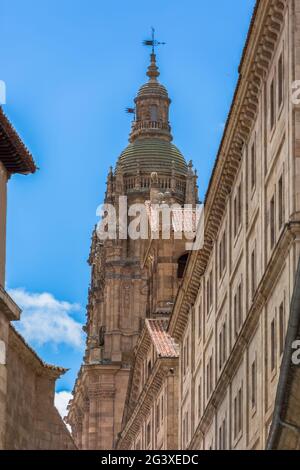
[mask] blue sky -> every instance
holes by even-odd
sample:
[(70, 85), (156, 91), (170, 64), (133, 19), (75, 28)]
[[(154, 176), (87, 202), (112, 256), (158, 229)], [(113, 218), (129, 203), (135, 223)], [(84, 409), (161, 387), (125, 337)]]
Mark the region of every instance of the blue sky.
[(88, 258), (91, 233), (96, 220), (96, 208), (102, 202), (107, 172), (127, 143), (131, 117), (123, 111), (132, 104), (136, 91), (146, 79), (145, 74), (150, 52), (141, 45), (143, 39), (150, 35), (150, 26), (155, 26), (158, 39), (168, 43), (157, 52), (162, 81), (172, 98), (171, 119), (174, 141), (188, 160), (192, 159), (198, 170), (200, 196), (204, 197), (237, 80), (237, 71), (255, 0), (215, 0), (208, 2), (196, 0), (153, 0), (149, 3), (138, 0), (113, 0), (109, 2), (94, 0), (1, 0), (1, 30), (0, 80), (7, 82), (7, 102), (4, 109), (31, 151), (40, 170), (33, 176), (14, 176), (9, 183), (7, 254), (7, 286), (24, 309), (22, 331), (44, 360), (72, 368), (58, 383), (58, 390), (71, 390), (81, 361), (83, 345), (79, 324), (84, 322), (89, 276)]

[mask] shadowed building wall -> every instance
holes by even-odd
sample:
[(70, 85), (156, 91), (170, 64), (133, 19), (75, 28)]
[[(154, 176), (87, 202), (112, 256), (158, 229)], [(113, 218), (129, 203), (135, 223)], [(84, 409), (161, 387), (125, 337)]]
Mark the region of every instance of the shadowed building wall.
[(33, 159), (0, 107), (0, 449), (74, 449), (75, 445), (66, 427), (54, 405), (55, 381), (67, 370), (45, 364), (24, 341), (22, 337), (12, 328), (11, 321), (20, 320), (21, 311), (5, 290), (5, 272), (7, 183), (11, 175), (16, 173), (25, 174), (34, 173), (36, 169)]

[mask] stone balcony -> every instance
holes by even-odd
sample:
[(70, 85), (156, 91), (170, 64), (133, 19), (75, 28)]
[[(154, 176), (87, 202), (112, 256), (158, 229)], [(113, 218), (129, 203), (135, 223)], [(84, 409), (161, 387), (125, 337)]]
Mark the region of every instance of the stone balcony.
[(161, 136), (165, 136), (170, 141), (170, 136), (171, 128), (168, 122), (156, 121), (146, 120), (141, 121), (135, 121), (132, 123), (131, 136), (131, 140), (133, 140), (141, 135), (154, 136), (160, 135)]
[[(134, 176), (124, 177), (124, 188), (126, 193), (133, 192), (149, 191), (151, 186), (151, 175), (138, 175)], [(181, 177), (162, 176), (158, 178), (158, 185), (161, 190), (167, 190), (184, 195), (186, 188), (186, 182), (185, 178)]]

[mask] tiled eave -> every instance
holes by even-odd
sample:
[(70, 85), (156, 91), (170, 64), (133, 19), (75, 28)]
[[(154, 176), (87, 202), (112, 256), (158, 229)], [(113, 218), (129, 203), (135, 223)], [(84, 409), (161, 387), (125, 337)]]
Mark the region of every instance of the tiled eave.
[(32, 156), (25, 146), (14, 128), (4, 113), (0, 106), (0, 160), (3, 164), (9, 174), (17, 173), (24, 174), (34, 173), (37, 169)]
[(174, 359), (178, 359), (179, 355), (178, 347), (165, 329), (169, 320), (165, 319), (146, 319), (145, 324), (135, 348), (135, 359), (130, 378), (126, 398), (126, 403), (124, 417), (125, 418), (124, 422), (126, 423), (133, 412), (140, 399), (140, 386), (141, 368), (152, 344), (153, 345), (158, 359)]

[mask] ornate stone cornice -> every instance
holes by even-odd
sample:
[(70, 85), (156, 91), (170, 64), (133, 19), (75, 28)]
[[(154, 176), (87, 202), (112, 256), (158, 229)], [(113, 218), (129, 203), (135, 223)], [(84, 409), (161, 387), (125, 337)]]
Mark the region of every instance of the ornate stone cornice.
[(162, 386), (164, 377), (166, 377), (170, 368), (176, 369), (178, 362), (178, 358), (169, 359), (163, 358), (157, 358), (147, 382), (140, 396), (137, 404), (133, 412), (127, 422), (119, 438), (117, 445), (117, 449), (129, 449), (133, 440), (140, 430), (141, 424), (142, 422), (149, 414), (155, 398), (158, 394)]
[(143, 329), (140, 335), (138, 336), (137, 343), (134, 350), (134, 362), (132, 370), (132, 375), (127, 393), (126, 404), (126, 422), (128, 421), (128, 417), (130, 417), (139, 399), (139, 382), (140, 378), (141, 370), (143, 366), (144, 360), (148, 352), (151, 345), (151, 339), (146, 325), (144, 325)]
[(197, 448), (199, 435), (206, 432), (207, 428), (210, 424), (216, 408), (222, 401), (230, 383), (238, 368), (243, 354), (257, 327), (261, 311), (267, 300), (279, 275), (284, 267), (281, 259), (285, 259), (292, 243), (299, 237), (300, 231), (300, 222), (292, 222), (287, 224), (278, 242), (258, 287), (250, 309), (248, 311), (246, 320), (234, 346), (230, 353), (221, 375), (218, 380), (215, 389), (207, 406), (204, 414), (195, 432), (194, 437), (190, 445), (190, 449)]
[(114, 387), (105, 387), (101, 386), (97, 383), (95, 384), (90, 384), (88, 388), (87, 393), (89, 400), (101, 398), (99, 399), (103, 400), (110, 400), (114, 398), (116, 393), (116, 391)]
[(234, 184), (235, 179), (240, 166), (244, 144), (248, 141), (257, 115), (260, 95), (263, 83), (267, 75), (282, 29), (287, 0), (260, 0), (257, 4), (246, 44), (240, 69), (240, 74), (233, 101), (227, 121), (226, 126), (210, 181), (205, 201), (204, 247), (197, 252), (191, 252), (190, 259), (185, 278), (178, 293), (169, 328), (169, 332), (178, 341), (185, 327), (189, 312), (189, 306), (195, 302), (200, 283), (201, 276), (204, 274), (226, 210), (226, 202)]
[(113, 373), (116, 374), (121, 368), (121, 364), (83, 364), (80, 369), (72, 392), (73, 398), (70, 402), (68, 408), (69, 412), (68, 416), (69, 422), (72, 421), (73, 417), (77, 415), (77, 410), (83, 408), (85, 399), (90, 397), (95, 398), (111, 399), (116, 391), (112, 388), (106, 389), (101, 388), (97, 385), (94, 386), (89, 384), (89, 378), (95, 374), (98, 374), (100, 369), (102, 374), (109, 374)]

